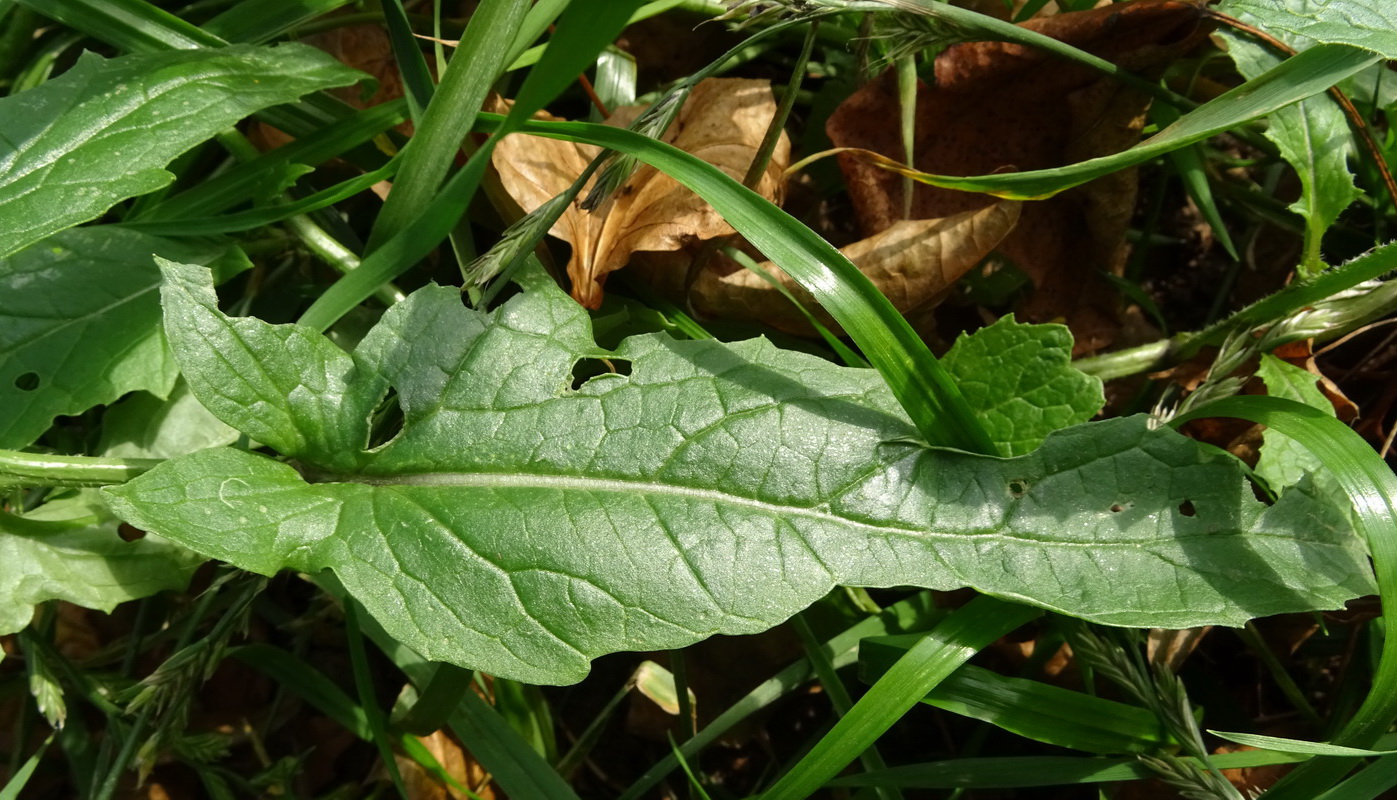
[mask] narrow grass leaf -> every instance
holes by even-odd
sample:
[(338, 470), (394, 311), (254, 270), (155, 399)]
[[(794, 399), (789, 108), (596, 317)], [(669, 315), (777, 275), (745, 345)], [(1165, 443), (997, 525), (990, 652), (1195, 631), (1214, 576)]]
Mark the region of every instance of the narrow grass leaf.
[[(523, 123), (522, 131), (599, 145), (639, 158), (686, 185), (714, 207), (727, 222), (810, 293), (853, 339), (865, 356), (887, 382), (927, 442), (982, 453), (995, 453), (995, 446), (951, 378), (909, 324), (859, 270), (822, 237), (768, 201), (703, 160), (643, 135), (603, 125), (539, 121)], [(482, 126), (493, 130), (499, 118), (482, 116)]]
[[(424, 213), (446, 178), (463, 140), (470, 130), (491, 86), (503, 71), (508, 49), (529, 5), (527, 0), (483, 0), (472, 15), (440, 84), (418, 123), (412, 140), (405, 150), (402, 165), (393, 189), (380, 212), (369, 237), (367, 250), (371, 252), (400, 233)], [(407, 268), (408, 264), (383, 280), (389, 280)]]
[[(1367, 541), (1374, 565), (1387, 629), (1397, 631), (1397, 537), (1397, 477), (1359, 435), (1335, 417), (1297, 402), (1276, 397), (1230, 397), (1207, 405), (1170, 423), (1177, 425), (1194, 418), (1218, 416), (1242, 418), (1281, 432), (1312, 450), (1349, 496), (1358, 530)], [(1372, 688), (1360, 707), (1332, 741), (1338, 746), (1368, 748), (1397, 718), (1397, 636), (1385, 636)], [(1319, 758), (1289, 774), (1267, 794), (1277, 800), (1309, 800), (1330, 787), (1352, 767), (1351, 759)]]
[[(879, 772), (838, 777), (827, 783), (832, 787), (856, 787), (890, 785), (905, 788), (947, 789), (961, 788), (1000, 789), (1144, 780), (1156, 777), (1154, 773), (1134, 758), (1030, 757), (1003, 757), (999, 758), (971, 758), (896, 767)], [(1246, 751), (1210, 756), (1210, 762), (1219, 769), (1237, 769), (1303, 762), (1309, 756), (1263, 751)]]
[(400, 99), (380, 104), (354, 114), (287, 144), (269, 151), (163, 200), (135, 219), (141, 223), (212, 215), (248, 201), (274, 196), (311, 168), (360, 146), (407, 119), (406, 102)]
[[(793, 691), (814, 677), (814, 670), (808, 658), (803, 658), (765, 681), (729, 707), (678, 749), (678, 753), (667, 756), (648, 770), (616, 800), (637, 800), (679, 766), (679, 757), (692, 758), (737, 725)], [(929, 592), (922, 592), (887, 608), (881, 613), (861, 621), (833, 637), (824, 644), (832, 666), (836, 670), (856, 662), (860, 641), (865, 637), (925, 630), (944, 613), (936, 609)]]
[(129, 53), (145, 53), (224, 46), (226, 41), (144, 0), (18, 0), (22, 4), (47, 17), (84, 32), (99, 31), (101, 40)]
[(1230, 742), (1256, 748), (1287, 753), (1316, 756), (1365, 757), (1384, 756), (1397, 754), (1397, 750), (1373, 750), (1364, 748), (1346, 747), (1323, 742), (1316, 742), (1246, 733), (1209, 730), (1208, 733)]
[(104, 59), (87, 53), (67, 73), (37, 88), (0, 100), (0, 256), (9, 255), (55, 232), (97, 217), (122, 200), (162, 188), (175, 178), (162, 168), (177, 156), (259, 109), (292, 101), (314, 90), (354, 83), (363, 75), (309, 46), (290, 44), (273, 49), (236, 46), (215, 50), (179, 51)]
[(1364, 767), (1356, 774), (1315, 798), (1315, 800), (1375, 800), (1379, 798), (1388, 797), (1387, 792), (1397, 785), (1397, 756), (1386, 756)]
[(1200, 106), (1154, 136), (1131, 148), (1115, 154), (1052, 169), (964, 177), (935, 175), (909, 170), (896, 161), (867, 151), (859, 151), (861, 157), (874, 161), (880, 166), (926, 184), (964, 191), (981, 192), (1009, 199), (1041, 200), (1099, 177), (1144, 162), (1264, 116), (1322, 91), (1373, 64), (1378, 57), (1366, 51), (1344, 45), (1317, 45), (1285, 61), (1278, 66)]
[(1025, 606), (1007, 603), (987, 596), (979, 596), (947, 617), (901, 657), (834, 727), (788, 772), (761, 796), (761, 800), (801, 800), (812, 795), (873, 743), (927, 693), (985, 646), (1039, 615), (1040, 611)]
[(419, 121), (436, 90), (431, 72), (420, 46), (419, 40), (415, 37), (401, 0), (383, 0), (382, 9), (395, 61), (397, 65), (414, 122)]
[(274, 681), (276, 685), (289, 691), (362, 740), (368, 741), (373, 738), (368, 716), (363, 708), (326, 676), (312, 667), (304, 660), (280, 648), (265, 644), (255, 643), (230, 649), (227, 655), (256, 669)]
[(53, 733), (40, 746), (13, 774), (10, 779), (0, 791), (0, 800), (19, 800), (22, 793), (46, 752), (57, 734)]
[(396, 174), (399, 163), (395, 158), (379, 169), (352, 178), (295, 201), (265, 206), (242, 212), (202, 218), (187, 218), (165, 221), (139, 221), (120, 225), (121, 228), (156, 235), (172, 237), (202, 237), (256, 229), (328, 207), (365, 192), (378, 183), (390, 179)]
[[(630, 1), (601, 7), (579, 4), (576, 11), (565, 13), (542, 61), (526, 78), (502, 130), (485, 143), (435, 197), (424, 194), (402, 202), (411, 207), (415, 216), (385, 219), (401, 189), (395, 187), (381, 214), (369, 243), (370, 255), (357, 269), (327, 290), (300, 319), (302, 323), (324, 329), (366, 298), (381, 285), (407, 270), (456, 225), (487, 167), (494, 143), (505, 133), (517, 127), (558, 94), (592, 63), (598, 51), (617, 36), (628, 18)], [(403, 183), (412, 160), (421, 131), (406, 150), (397, 186)], [(448, 80), (444, 80), (432, 105), (437, 108), (448, 96)], [(374, 247), (375, 236), (385, 240), (383, 256)], [(386, 231), (396, 231), (400, 225), (406, 227), (404, 234), (379, 233), (386, 224)], [(433, 191), (439, 183), (440, 175), (429, 177)], [(423, 124), (432, 116), (430, 107)], [(401, 208), (393, 214), (406, 214)]]
[(219, 37), (229, 42), (256, 44), (266, 43), (292, 30), (297, 26), (352, 3), (353, 0), (248, 0), (240, 1), (200, 26), (205, 32)]
[[(1166, 741), (1158, 719), (1146, 709), (1026, 679), (1008, 677), (966, 664), (932, 690), (921, 702), (991, 724), (1029, 739), (1099, 754), (1149, 752)], [(912, 636), (866, 638), (861, 644), (859, 662), (861, 678), (869, 683), (882, 676), (916, 641)]]
[(549, 764), (488, 704), (473, 692), (466, 692), (461, 705), (451, 719), (451, 728), (482, 767), (492, 775), (495, 782), (511, 797), (545, 800), (577, 800), (577, 795)]

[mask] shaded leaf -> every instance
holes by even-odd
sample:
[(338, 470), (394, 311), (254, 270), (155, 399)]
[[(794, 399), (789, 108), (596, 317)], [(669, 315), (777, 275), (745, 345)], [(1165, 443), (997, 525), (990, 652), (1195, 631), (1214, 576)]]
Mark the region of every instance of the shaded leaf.
[[(166, 463), (129, 483), (104, 490), (124, 519), (253, 572), (330, 570), (393, 636), (422, 655), (529, 682), (574, 682), (605, 652), (676, 648), (713, 634), (763, 631), (822, 596), (834, 585), (969, 587), (1110, 624), (1184, 627), (1338, 604), (1370, 589), (1365, 555), (1334, 510), (1297, 490), (1270, 508), (1256, 501), (1236, 461), (1138, 417), (1084, 425), (1052, 434), (1036, 452), (1010, 460), (916, 446), (914, 429), (875, 372), (838, 366), (757, 340), (733, 345), (652, 335), (627, 339), (616, 352), (632, 369), (571, 388), (573, 362), (595, 350), (586, 313), (545, 283), (487, 314), (465, 309), (455, 289), (428, 287), (393, 308), (350, 356), (307, 329), (221, 316), (202, 269), (168, 264), (164, 299), (173, 348), (197, 397), (227, 422), (263, 417), (288, 463), (229, 448), (210, 449)], [(405, 419), (402, 431), (386, 445), (366, 451), (367, 414), (391, 385)], [(294, 381), (298, 392), (270, 391)]]
[[(1343, 210), (1359, 196), (1348, 163), (1354, 152), (1353, 138), (1343, 111), (1329, 94), (1318, 94), (1269, 115), (1266, 136), (1277, 144), (1283, 158), (1296, 170), (1301, 183), (1301, 195), (1289, 208), (1305, 218), (1306, 267), (1319, 268), (1320, 244), (1323, 235)], [(1284, 30), (1272, 30), (1269, 19), (1281, 11), (1296, 17), (1315, 17), (1336, 4), (1322, 0), (1247, 0), (1222, 4), (1219, 9), (1272, 34), (1295, 50), (1304, 50), (1315, 42), (1314, 38)], [(1244, 78), (1252, 79), (1279, 65), (1285, 56), (1245, 33), (1227, 32), (1228, 53)]]
[[(984, 208), (937, 219), (901, 221), (877, 234), (840, 249), (842, 253), (872, 281), (900, 313), (907, 316), (935, 305), (958, 279), (981, 262), (1012, 230), (1019, 217), (1020, 202), (1002, 201)], [(758, 321), (792, 333), (810, 335), (813, 329), (801, 311), (760, 275), (725, 257), (714, 256), (688, 289), (688, 296), (695, 309), (712, 316)], [(635, 264), (639, 276), (676, 300), (684, 298), (689, 254), (673, 258), (645, 258)], [(773, 277), (825, 326), (839, 332), (839, 326), (814, 298), (775, 264), (767, 260), (757, 266)]]
[[(1325, 470), (1319, 458), (1303, 445), (1280, 432), (1267, 429), (1263, 435), (1264, 441), (1255, 469), (1273, 491), (1282, 493), (1308, 477), (1341, 507), (1346, 498), (1333, 476)], [(1265, 383), (1267, 395), (1296, 401), (1329, 414), (1334, 415), (1334, 406), (1318, 387), (1319, 376), (1270, 354), (1262, 354), (1256, 374)]]
[[(972, 175), (1053, 168), (1126, 149), (1137, 141), (1149, 99), (1090, 69), (1030, 47), (1002, 42), (973, 42), (951, 46), (936, 58), (934, 86), (918, 85), (912, 165), (919, 171), (944, 175)], [(1115, 173), (1046, 201), (1026, 203), (1016, 228), (998, 248), (1034, 281), (1037, 291), (1020, 313), (1029, 321), (1068, 320), (1080, 353), (1100, 348), (1114, 338), (1117, 294), (1097, 273), (1119, 271), (1126, 255), (1125, 234), (1135, 202), (1136, 178), (1133, 170)], [(1029, 20), (1021, 26), (1048, 35), (1132, 70), (1145, 71), (1168, 64), (1197, 42), (1198, 8), (1188, 3), (1152, 0)], [(844, 101), (825, 126), (834, 146), (861, 148), (903, 161), (901, 131), (888, 121), (898, 119), (900, 103), (895, 73), (891, 69)], [(838, 157), (863, 235), (875, 234), (902, 218), (904, 179), (851, 154)], [(998, 201), (985, 195), (916, 184), (909, 215), (913, 219), (940, 217), (984, 207)]]
[(271, 48), (246, 46), (136, 54), (106, 60), (88, 52), (66, 73), (31, 90), (0, 100), (0, 256), (8, 255), (57, 231), (96, 218), (119, 201), (165, 187), (175, 178), (162, 168), (179, 155), (256, 111), (292, 101), (315, 90), (352, 84), (363, 76), (320, 51), (296, 43)]
[(118, 523), (93, 491), (84, 491), (75, 496), (50, 502), (21, 517), (0, 511), (0, 562), (6, 565), (0, 572), (0, 635), (16, 632), (28, 624), (36, 604), (56, 599), (107, 612), (122, 602), (185, 586), (201, 559), (161, 538), (150, 536), (126, 543), (117, 532)]
[(970, 404), (974, 407), (1003, 456), (1022, 455), (1038, 447), (1051, 432), (1089, 421), (1105, 403), (1102, 382), (1077, 370), (1071, 365), (1072, 337), (1066, 326), (1049, 324), (1033, 325), (1018, 323), (1010, 315), (969, 336), (960, 336), (942, 362)]
[(178, 373), (165, 348), (157, 291), (161, 278), (151, 254), (217, 267), (223, 279), (250, 265), (241, 251), (227, 245), (194, 241), (174, 241), (109, 226), (98, 226), (58, 233), (37, 246), (0, 260), (0, 404), (7, 412), (0, 416), (0, 448), (19, 448), (29, 445), (49, 427), (56, 416), (78, 414), (94, 406), (112, 402), (129, 391), (146, 390), (162, 396), (169, 392)]
[(165, 400), (146, 392), (135, 393), (109, 408), (104, 415), (98, 450), (106, 457), (135, 458), (170, 458), (210, 447), (232, 444), (240, 434), (205, 409), (190, 391), (186, 383), (179, 381)]
[[(676, 180), (648, 165), (638, 170), (603, 209), (587, 213), (575, 205), (569, 208), (549, 232), (574, 246), (567, 271), (573, 283), (573, 297), (588, 308), (599, 307), (605, 275), (626, 265), (633, 252), (678, 250), (696, 242), (733, 233), (733, 228), (709, 205)], [(739, 181), (744, 176), (777, 109), (767, 80), (707, 79), (693, 89), (662, 140), (705, 160)], [(526, 212), (532, 211), (566, 190), (600, 151), (599, 147), (519, 134), (504, 137), (491, 158), (506, 190)], [(756, 190), (765, 198), (778, 202), (784, 191), (783, 172), (789, 160), (789, 139), (783, 134)], [(628, 125), (639, 109), (624, 109), (612, 115), (607, 124)]]

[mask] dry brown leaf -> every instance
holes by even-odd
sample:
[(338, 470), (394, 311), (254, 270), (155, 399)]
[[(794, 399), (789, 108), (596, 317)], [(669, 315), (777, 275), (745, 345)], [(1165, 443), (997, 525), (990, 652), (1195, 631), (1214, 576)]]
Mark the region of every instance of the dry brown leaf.
[[(668, 175), (645, 165), (618, 191), (608, 206), (594, 213), (572, 205), (549, 233), (572, 244), (573, 252), (567, 268), (574, 298), (587, 308), (599, 307), (606, 275), (627, 265), (633, 253), (644, 251), (674, 251), (703, 240), (734, 233), (732, 228), (703, 200)], [(767, 80), (709, 79), (696, 85), (663, 140), (702, 159), (741, 181), (777, 109)], [(491, 157), (504, 188), (527, 213), (567, 189), (599, 150), (591, 146), (519, 134), (504, 137)], [(789, 160), (790, 142), (783, 133), (756, 190), (765, 198), (780, 203), (784, 185), (783, 173)], [(614, 113), (608, 124), (630, 121), (635, 111)]]
[[(424, 737), (417, 737), (419, 742), (435, 758), (447, 775), (464, 787), (480, 787), (476, 794), (484, 800), (494, 800), (493, 784), (485, 783), (489, 775), (453, 738), (443, 731), (438, 731)], [(470, 796), (451, 786), (445, 786), (415, 761), (405, 756), (395, 754), (395, 759), (410, 800), (465, 800)]]
[[(936, 87), (919, 86), (916, 113), (915, 168), (925, 172), (954, 175), (986, 174), (1006, 169), (1028, 170), (1050, 168), (1121, 150), (1137, 140), (1148, 99), (1094, 72), (1032, 48), (998, 41), (954, 45), (936, 58)], [(1080, 352), (1103, 346), (1115, 335), (1115, 293), (1097, 274), (1119, 271), (1126, 253), (1124, 235), (1135, 197), (1135, 174), (1124, 171), (1023, 209), (1018, 226), (999, 248), (1032, 279), (1038, 289), (1020, 315), (1035, 322), (1063, 318), (1074, 328)], [(1099, 9), (1033, 19), (1023, 25), (1138, 72), (1169, 63), (1195, 43), (1200, 10), (1193, 4), (1171, 0), (1140, 0)], [(903, 153), (898, 126), (887, 123), (900, 115), (895, 76), (889, 71), (846, 100), (829, 120), (826, 130), (835, 146), (864, 148), (898, 159)], [(845, 154), (839, 161), (864, 235), (881, 232), (902, 217), (902, 178)], [(995, 198), (917, 184), (913, 192), (912, 219), (946, 216), (989, 205)]]
[[(902, 221), (875, 235), (840, 249), (885, 295), (900, 313), (908, 314), (938, 302), (952, 284), (982, 260), (1014, 228), (1022, 204), (1005, 201), (991, 206), (938, 219)], [(695, 309), (709, 315), (737, 319), (758, 320), (778, 329), (802, 335), (814, 333), (804, 315), (761, 276), (724, 257), (715, 257), (694, 281), (689, 297)], [(672, 263), (657, 264), (653, 259), (641, 263), (642, 277), (670, 297), (683, 297), (684, 265)], [(769, 260), (758, 265), (774, 277), (825, 325), (838, 333), (840, 329), (812, 296)]]

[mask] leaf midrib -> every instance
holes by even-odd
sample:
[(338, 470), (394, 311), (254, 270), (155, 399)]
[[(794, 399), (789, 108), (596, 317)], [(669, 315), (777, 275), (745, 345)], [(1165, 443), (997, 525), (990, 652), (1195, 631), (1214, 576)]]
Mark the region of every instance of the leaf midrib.
[[(1104, 538), (1075, 542), (1042, 538), (1026, 531), (1011, 529), (1006, 525), (975, 531), (942, 532), (930, 529), (907, 528), (892, 524), (868, 522), (829, 511), (827, 502), (816, 506), (786, 505), (728, 493), (718, 490), (639, 480), (511, 472), (424, 472), (393, 475), (334, 475), (303, 472), (303, 476), (314, 484), (356, 484), (390, 489), (411, 488), (546, 489), (646, 496), (664, 495), (753, 509), (777, 519), (788, 520), (793, 516), (854, 528), (924, 540), (999, 540), (1015, 543), (1033, 543), (1055, 547), (1117, 548), (1138, 548), (1158, 541), (1179, 540), (1216, 536), (1218, 532), (1211, 530), (1160, 536), (1147, 539), (1121, 539)], [(1290, 539), (1289, 535), (1253, 530), (1251, 536)], [(1006, 508), (1005, 519), (1014, 515)]]

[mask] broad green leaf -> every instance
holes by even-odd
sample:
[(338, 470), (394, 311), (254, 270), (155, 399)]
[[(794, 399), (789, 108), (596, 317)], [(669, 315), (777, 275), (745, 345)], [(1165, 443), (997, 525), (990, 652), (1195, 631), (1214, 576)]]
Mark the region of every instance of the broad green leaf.
[(0, 447), (17, 448), (29, 445), (49, 427), (56, 416), (78, 414), (96, 405), (112, 402), (129, 391), (146, 390), (162, 396), (169, 392), (178, 373), (165, 348), (158, 297), (160, 274), (152, 259), (152, 253), (218, 268), (225, 277), (249, 265), (240, 251), (223, 244), (168, 240), (106, 225), (61, 232), (37, 246), (0, 260), (0, 409)]
[(1284, 40), (1303, 38), (1329, 44), (1345, 44), (1374, 52), (1389, 60), (1397, 59), (1397, 7), (1388, 0), (1225, 0), (1217, 6), (1219, 11), (1243, 18), (1270, 34)]
[(145, 392), (135, 393), (112, 406), (104, 416), (98, 450), (106, 457), (141, 458), (171, 458), (207, 448), (233, 444), (240, 434), (208, 412), (189, 390), (187, 383), (177, 382), (166, 400)]
[[(571, 389), (573, 363), (596, 353), (586, 313), (551, 284), (535, 287), (488, 314), (463, 308), (457, 289), (428, 287), (393, 307), (350, 355), (309, 329), (221, 315), (203, 269), (167, 263), (163, 297), (171, 346), (195, 394), (211, 412), (296, 462), (221, 447), (174, 459), (107, 494), (126, 521), (257, 573), (330, 570), (394, 637), (425, 656), (532, 683), (578, 681), (592, 658), (616, 650), (672, 649), (713, 634), (764, 631), (838, 585), (967, 587), (1106, 623), (1136, 626), (1234, 625), (1257, 615), (1337, 605), (1371, 588), (1362, 548), (1333, 509), (1296, 490), (1270, 508), (1256, 501), (1235, 460), (1136, 417), (1059, 430), (1029, 455), (1008, 459), (929, 449), (909, 442), (917, 433), (877, 374), (778, 349), (761, 339), (733, 345), (652, 335), (629, 338), (609, 357), (630, 364), (630, 375), (603, 375)], [(369, 449), (370, 416), (391, 386), (404, 426), (390, 442)]]
[(1102, 382), (1071, 367), (1072, 337), (1066, 326), (1019, 324), (1010, 315), (969, 336), (961, 336), (941, 361), (971, 406), (975, 408), (1001, 455), (1021, 455), (1035, 449), (1050, 432), (1088, 421), (1105, 405)]
[[(1333, 476), (1323, 469), (1323, 463), (1309, 449), (1278, 431), (1268, 429), (1263, 433), (1264, 441), (1255, 470), (1273, 491), (1282, 492), (1308, 476), (1329, 495), (1342, 504), (1345, 497)], [(1316, 375), (1269, 354), (1263, 354), (1256, 374), (1264, 383), (1269, 396), (1296, 401), (1334, 416), (1333, 405), (1318, 388)]]
[[(1354, 149), (1352, 137), (1343, 111), (1328, 94), (1319, 94), (1277, 111), (1270, 116), (1266, 135), (1277, 144), (1282, 156), (1294, 167), (1301, 182), (1301, 196), (1289, 207), (1305, 219), (1305, 242), (1304, 263), (1312, 271), (1320, 267), (1320, 246), (1323, 235), (1343, 210), (1360, 195), (1347, 165)], [(1303, 50), (1315, 43), (1313, 38), (1280, 30), (1271, 30), (1266, 22), (1257, 16), (1255, 9), (1265, 7), (1301, 16), (1317, 15), (1333, 4), (1324, 0), (1251, 0), (1227, 11), (1244, 21), (1267, 30), (1295, 50)], [(1244, 78), (1252, 79), (1279, 65), (1283, 56), (1244, 33), (1227, 33), (1228, 52)]]
[(52, 599), (65, 600), (84, 607), (109, 611), (120, 603), (164, 590), (183, 588), (202, 559), (154, 535), (127, 543), (117, 534), (118, 523), (93, 491), (85, 491), (44, 505), (22, 517), (0, 511), (0, 571), (0, 636), (18, 631), (29, 623), (35, 605)]
[(118, 202), (165, 187), (174, 176), (162, 168), (182, 153), (256, 111), (289, 102), (315, 90), (352, 84), (364, 76), (309, 46), (288, 44), (273, 48), (244, 46), (123, 56), (107, 60), (87, 53), (67, 73), (34, 89), (0, 100), (0, 256), (8, 255), (55, 232), (98, 217)]

